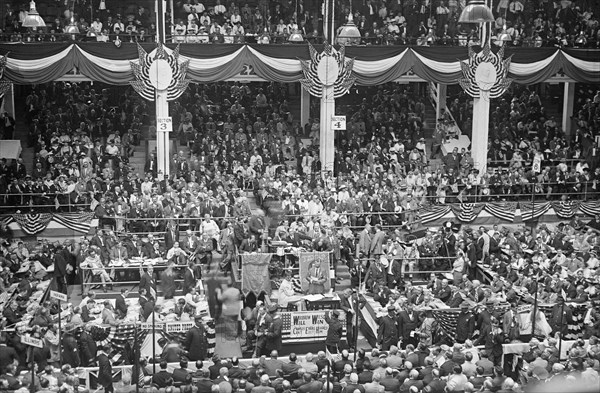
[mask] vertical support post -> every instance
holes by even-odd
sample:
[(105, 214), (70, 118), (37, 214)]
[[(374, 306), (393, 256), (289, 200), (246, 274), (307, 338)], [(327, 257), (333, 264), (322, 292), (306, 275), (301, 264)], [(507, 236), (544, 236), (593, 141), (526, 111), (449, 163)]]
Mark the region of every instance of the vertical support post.
[[(170, 153), (169, 136), (169, 131), (160, 130), (157, 123), (157, 166), (158, 172), (163, 174), (166, 180), (170, 174), (170, 166), (169, 157)], [(169, 109), (167, 99), (167, 91), (158, 91), (157, 89), (155, 98), (156, 114), (157, 119), (163, 117), (169, 117)]]
[(331, 118), (335, 113), (335, 107), (334, 90), (333, 86), (323, 86), (320, 110), (320, 147), (319, 145), (322, 174), (329, 170), (333, 171), (335, 147), (334, 146), (334, 132), (331, 128)]
[(474, 163), (476, 169), (479, 169), (481, 176), (485, 173), (487, 165), (488, 142), (489, 126), (489, 113), (490, 105), (489, 100), (481, 98), (474, 98), (473, 111), (472, 134), (471, 150)]
[(310, 101), (311, 97), (309, 92), (300, 86), (301, 93), (300, 94), (300, 124), (302, 128), (306, 125), (310, 116)]
[(445, 84), (438, 83), (437, 85), (436, 104), (436, 121), (442, 117), (442, 112), (446, 109), (447, 105), (446, 106), (447, 100), (447, 85)]
[(171, 26), (175, 26), (174, 7), (174, 2), (173, 0), (169, 0), (170, 2), (170, 14)]
[(165, 15), (164, 11), (165, 5), (165, 0), (156, 0), (155, 6), (156, 14), (156, 24), (157, 28), (156, 35), (156, 42), (166, 42), (165, 21)]
[(572, 125), (571, 117), (573, 114), (575, 87), (575, 82), (565, 82), (564, 85), (563, 110), (562, 113), (562, 129), (566, 135), (570, 137)]
[[(62, 336), (61, 315), (62, 311), (61, 302), (62, 301), (58, 300), (58, 307), (59, 311), (58, 316), (58, 336), (60, 345), (58, 346), (61, 347), (62, 345)], [(59, 352), (59, 366), (62, 367), (62, 349), (60, 349)]]

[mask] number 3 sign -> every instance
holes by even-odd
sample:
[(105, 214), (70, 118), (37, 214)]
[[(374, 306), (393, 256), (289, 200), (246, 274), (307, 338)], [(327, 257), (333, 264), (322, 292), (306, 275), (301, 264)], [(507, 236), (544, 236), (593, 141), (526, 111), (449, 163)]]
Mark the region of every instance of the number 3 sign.
[(163, 117), (161, 118), (157, 118), (157, 130), (163, 132), (169, 132), (173, 131), (172, 121), (172, 117)]

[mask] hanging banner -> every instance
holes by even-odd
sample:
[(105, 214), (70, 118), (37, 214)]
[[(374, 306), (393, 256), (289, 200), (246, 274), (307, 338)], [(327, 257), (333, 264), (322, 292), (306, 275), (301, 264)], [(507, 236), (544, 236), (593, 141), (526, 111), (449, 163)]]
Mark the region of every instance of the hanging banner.
[(241, 254), (242, 268), (242, 285), (241, 290), (244, 295), (253, 292), (257, 297), (262, 291), (269, 295), (271, 292), (271, 285), (269, 271), (269, 265), (271, 260), (272, 254), (264, 253), (254, 253), (250, 254)]
[(323, 294), (331, 289), (330, 274), (329, 252), (308, 252), (299, 254), (299, 268), (302, 291), (311, 294)]
[[(326, 338), (329, 325), (327, 323), (324, 316), (332, 311), (296, 311), (294, 312), (282, 312), (281, 316), (283, 324), (282, 329), (282, 339), (284, 343), (309, 342), (317, 342)], [(343, 337), (345, 337), (346, 330), (345, 313), (339, 309), (339, 317), (343, 330)]]

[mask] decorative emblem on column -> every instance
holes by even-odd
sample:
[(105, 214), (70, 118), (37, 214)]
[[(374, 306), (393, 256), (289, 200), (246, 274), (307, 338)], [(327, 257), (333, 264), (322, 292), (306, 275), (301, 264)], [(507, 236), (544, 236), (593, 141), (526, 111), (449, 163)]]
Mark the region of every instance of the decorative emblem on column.
[(487, 101), (491, 98), (496, 98), (503, 95), (512, 82), (512, 78), (507, 78), (512, 56), (504, 59), (504, 47), (501, 47), (495, 55), (487, 42), (482, 50), (477, 53), (469, 46), (469, 60), (461, 63), (463, 78), (459, 79), (459, 83), (465, 92), (474, 98), (481, 98)]
[(130, 82), (131, 86), (144, 98), (151, 101), (155, 101), (155, 91), (167, 90), (167, 101), (171, 101), (177, 99), (186, 89), (190, 81), (186, 77), (189, 60), (179, 62), (179, 45), (169, 54), (165, 49), (159, 42), (154, 57), (151, 53), (147, 53), (138, 43), (139, 63), (129, 62), (134, 73), (135, 81)]
[(351, 77), (353, 67), (354, 59), (347, 60), (345, 56), (345, 47), (341, 46), (339, 51), (334, 48), (331, 44), (325, 41), (323, 50), (320, 54), (309, 42), (310, 60), (300, 60), (304, 76), (300, 81), (303, 87), (312, 95), (316, 97), (321, 97), (324, 91), (324, 87), (333, 87), (333, 98), (338, 98), (346, 94), (355, 82), (356, 78)]
[(5, 56), (0, 56), (0, 100), (10, 88), (11, 84), (11, 82), (5, 79), (4, 76), (4, 72), (7, 62), (7, 57)]

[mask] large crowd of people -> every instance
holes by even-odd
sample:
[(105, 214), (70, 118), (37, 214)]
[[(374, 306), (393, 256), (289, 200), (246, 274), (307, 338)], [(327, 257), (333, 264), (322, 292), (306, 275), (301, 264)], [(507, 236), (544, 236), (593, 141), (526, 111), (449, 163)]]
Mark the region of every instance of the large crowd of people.
[[(362, 35), (362, 44), (387, 45), (466, 45), (469, 40), (477, 40), (470, 27), (462, 26), (457, 22), (465, 2), (453, 0), (428, 1), (420, 0), (387, 2), (383, 1), (331, 1), (328, 8), (316, 1), (260, 2), (239, 2), (186, 0), (174, 2), (174, 9), (167, 9), (166, 20), (173, 42), (208, 43), (244, 43), (247, 38), (266, 35), (268, 39), (258, 39), (262, 43), (284, 43), (292, 33), (299, 32), (309, 40), (319, 42), (323, 36), (323, 21), (328, 13), (336, 30), (347, 22), (350, 13)], [(61, 41), (77, 39), (105, 42), (110, 41), (152, 42), (156, 33), (155, 6), (142, 3), (125, 6), (115, 1), (106, 0), (99, 3), (73, 2), (58, 5), (54, 2), (38, 1), (38, 9), (49, 21), (44, 31), (31, 31), (21, 26), (27, 12), (27, 5), (20, 2), (7, 8), (4, 16), (2, 37), (7, 41)], [(511, 37), (509, 45), (519, 46), (596, 47), (600, 45), (599, 12), (598, 5), (592, 1), (569, 1), (555, 2), (543, 1), (497, 0), (491, 6), (496, 19), (492, 24), (494, 36), (504, 31)], [(79, 33), (74, 34), (69, 25), (76, 25)]]

